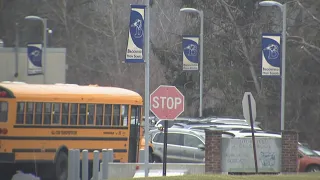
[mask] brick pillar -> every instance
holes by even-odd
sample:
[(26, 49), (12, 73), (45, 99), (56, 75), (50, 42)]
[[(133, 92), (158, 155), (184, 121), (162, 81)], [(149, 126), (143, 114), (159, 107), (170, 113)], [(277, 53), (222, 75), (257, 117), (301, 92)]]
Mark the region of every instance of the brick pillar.
[(221, 173), (221, 151), (222, 135), (222, 131), (205, 130), (205, 138), (206, 136), (205, 143), (205, 173)]
[(297, 172), (298, 162), (298, 139), (299, 137), (297, 132), (295, 131), (290, 131), (284, 130), (286, 131), (282, 131), (282, 164), (281, 171), (284, 173), (290, 173)]

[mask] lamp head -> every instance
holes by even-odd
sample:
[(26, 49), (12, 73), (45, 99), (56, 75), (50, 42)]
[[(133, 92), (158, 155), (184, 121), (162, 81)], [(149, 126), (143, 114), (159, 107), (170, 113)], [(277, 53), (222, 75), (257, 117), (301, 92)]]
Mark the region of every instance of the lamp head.
[(194, 8), (182, 8), (181, 7), (180, 12), (195, 13), (200, 13), (200, 11)]
[(30, 16), (26, 16), (25, 19), (28, 20), (41, 20), (41, 21), (44, 19), (38, 16), (34, 16), (32, 15)]
[(274, 1), (263, 1), (259, 2), (259, 5), (262, 6), (277, 6), (281, 8), (282, 8), (283, 5), (281, 3)]

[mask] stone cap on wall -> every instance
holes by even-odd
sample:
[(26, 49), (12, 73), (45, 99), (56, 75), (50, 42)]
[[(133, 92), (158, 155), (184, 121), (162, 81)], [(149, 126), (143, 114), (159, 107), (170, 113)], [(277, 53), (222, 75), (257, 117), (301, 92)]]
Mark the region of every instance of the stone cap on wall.
[(296, 130), (283, 130), (282, 133), (289, 134), (297, 134), (300, 132)]
[(212, 135), (220, 135), (224, 132), (221, 130), (215, 130), (205, 129), (205, 134)]

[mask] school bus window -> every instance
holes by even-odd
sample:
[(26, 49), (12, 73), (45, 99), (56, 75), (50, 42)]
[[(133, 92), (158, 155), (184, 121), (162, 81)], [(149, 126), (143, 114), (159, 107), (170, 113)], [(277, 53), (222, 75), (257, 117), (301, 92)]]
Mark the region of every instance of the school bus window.
[(0, 122), (7, 122), (8, 118), (8, 103), (3, 101), (0, 101)]
[(44, 124), (51, 124), (52, 107), (52, 104), (50, 103), (45, 103), (44, 106)]
[(26, 122), (24, 123), (29, 124), (33, 124), (34, 110), (34, 103), (32, 102), (27, 102), (26, 117)]
[(68, 125), (69, 113), (69, 104), (67, 103), (63, 103), (62, 106), (62, 117), (61, 124), (64, 125)]
[(71, 104), (70, 120), (70, 124), (73, 125), (77, 125), (78, 113), (78, 104)]
[(105, 114), (104, 121), (104, 125), (111, 125), (112, 115), (112, 105), (108, 104), (107, 105), (106, 103), (104, 112)]
[(95, 109), (95, 105), (93, 104), (88, 104), (88, 115), (87, 124), (89, 125), (93, 125), (94, 123), (94, 119)]
[(60, 112), (61, 104), (59, 103), (54, 103), (53, 106), (53, 114), (52, 112), (53, 116), (53, 122), (51, 123), (56, 124), (60, 124), (60, 114), (61, 110)]
[(131, 106), (131, 124), (133, 125), (137, 123), (139, 115), (138, 108), (137, 106)]
[(102, 125), (103, 119), (103, 104), (97, 104), (96, 107), (96, 125)]
[(123, 126), (128, 126), (128, 110), (129, 106), (127, 105), (121, 105), (121, 122)]
[(120, 124), (120, 105), (113, 105), (113, 124), (111, 125), (115, 126), (119, 126)]
[(86, 123), (87, 109), (86, 111), (87, 107), (86, 107), (87, 105), (85, 104), (80, 104), (79, 109), (79, 125), (85, 125)]
[(17, 116), (16, 123), (19, 124), (23, 124), (24, 122), (24, 117), (25, 113), (24, 115), (25, 109), (25, 103), (23, 102), (18, 102), (17, 105)]
[(36, 103), (35, 104), (35, 124), (42, 124), (42, 114), (43, 116), (42, 112), (43, 108), (43, 103), (38, 102)]

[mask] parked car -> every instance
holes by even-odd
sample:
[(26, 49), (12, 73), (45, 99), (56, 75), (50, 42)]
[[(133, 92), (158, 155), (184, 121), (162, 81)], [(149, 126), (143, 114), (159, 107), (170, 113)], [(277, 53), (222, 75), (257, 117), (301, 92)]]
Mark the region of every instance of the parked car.
[(320, 156), (320, 151), (316, 150), (313, 150), (314, 152)]
[[(244, 129), (251, 130), (251, 126), (250, 126), (246, 124), (232, 124), (216, 123), (212, 123), (204, 124), (200, 123), (192, 124), (177, 123), (173, 124), (172, 128), (176, 128), (193, 129), (201, 130), (213, 128), (215, 129), (226, 130), (242, 130)], [(253, 128), (258, 131), (262, 131), (262, 129), (260, 127), (256, 126)]]
[[(202, 131), (197, 131), (179, 128), (168, 128), (167, 149), (167, 162), (172, 163), (192, 163), (199, 162), (197, 163), (203, 162), (204, 157), (204, 153), (205, 133)], [(163, 131), (157, 129), (157, 130), (150, 131), (152, 138), (151, 144), (153, 149), (152, 158), (152, 162), (162, 162), (163, 158), (163, 149), (164, 135)]]
[[(179, 123), (186, 123), (195, 122), (195, 123), (200, 121), (202, 119), (197, 118), (187, 117), (179, 117), (177, 118), (173, 121), (168, 121), (168, 128), (170, 128), (174, 125), (172, 124)], [(163, 128), (164, 126), (164, 122), (166, 121), (162, 120), (159, 120), (155, 125), (155, 127), (159, 127), (160, 124)]]
[[(223, 117), (207, 117), (209, 118), (205, 118), (200, 121), (203, 121), (215, 123), (221, 123), (230, 124), (234, 124), (249, 125), (247, 121), (244, 119), (239, 118)], [(254, 124), (256, 126), (262, 128), (258, 125), (260, 125), (260, 122), (255, 121)]]
[[(204, 150), (205, 146), (205, 134), (203, 130), (193, 130), (178, 128), (168, 128), (167, 149), (167, 162), (172, 163), (200, 163), (204, 162), (205, 152)], [(164, 135), (163, 131), (159, 130), (152, 130), (149, 135), (153, 137), (151, 142), (153, 150), (152, 157), (154, 162), (162, 162), (163, 158), (163, 147)], [(224, 137), (228, 136), (227, 134), (222, 136)]]
[(306, 146), (300, 145), (298, 146), (299, 152), (299, 172), (319, 172), (320, 170), (320, 155), (315, 152)]

